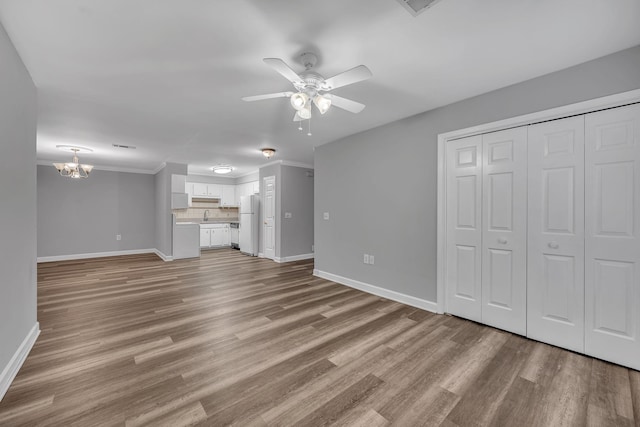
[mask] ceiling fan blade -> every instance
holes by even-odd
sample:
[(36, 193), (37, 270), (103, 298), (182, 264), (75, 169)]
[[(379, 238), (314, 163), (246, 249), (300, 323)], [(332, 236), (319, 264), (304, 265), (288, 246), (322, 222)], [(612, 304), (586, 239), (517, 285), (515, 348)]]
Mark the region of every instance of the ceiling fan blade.
[(263, 95), (249, 96), (241, 98), (244, 101), (250, 102), (253, 101), (276, 98), (290, 97), (293, 93), (294, 92), (280, 92), (276, 93), (266, 94)]
[(363, 65), (358, 66), (353, 68), (330, 78), (325, 80), (322, 89), (325, 90), (330, 90), (348, 85), (365, 80), (371, 77), (372, 75), (371, 71), (367, 67)]
[(283, 76), (288, 80), (293, 83), (302, 83), (303, 79), (286, 64), (285, 62), (278, 58), (264, 58), (263, 61), (272, 68)]
[(332, 94), (326, 94), (322, 96), (328, 97), (331, 101), (331, 105), (345, 110), (354, 113), (358, 113), (362, 111), (365, 107), (365, 105), (355, 101), (348, 99)]

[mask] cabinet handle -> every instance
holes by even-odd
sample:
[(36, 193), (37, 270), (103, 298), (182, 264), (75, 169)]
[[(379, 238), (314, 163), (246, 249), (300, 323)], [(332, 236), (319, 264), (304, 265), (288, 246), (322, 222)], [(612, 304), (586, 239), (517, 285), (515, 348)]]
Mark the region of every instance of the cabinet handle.
[(559, 244), (557, 242), (553, 241), (551, 242), (549, 242), (548, 245), (550, 248), (555, 249), (559, 248)]
[(507, 239), (503, 238), (498, 238), (498, 243), (502, 244), (506, 244), (508, 242)]

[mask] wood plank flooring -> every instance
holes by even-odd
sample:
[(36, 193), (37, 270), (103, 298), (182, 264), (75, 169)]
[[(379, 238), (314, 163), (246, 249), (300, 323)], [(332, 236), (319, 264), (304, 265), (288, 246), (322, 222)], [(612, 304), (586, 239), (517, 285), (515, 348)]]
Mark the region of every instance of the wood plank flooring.
[(38, 313), (42, 333), (0, 406), (0, 426), (180, 426), (184, 425), (301, 426), (341, 425), (356, 426), (640, 426), (640, 373), (464, 320), (422, 311), (312, 276), (312, 261), (277, 264), (268, 260), (247, 257), (234, 250), (205, 251), (201, 259), (164, 263), (153, 254), (40, 264), (38, 270), (39, 290)]

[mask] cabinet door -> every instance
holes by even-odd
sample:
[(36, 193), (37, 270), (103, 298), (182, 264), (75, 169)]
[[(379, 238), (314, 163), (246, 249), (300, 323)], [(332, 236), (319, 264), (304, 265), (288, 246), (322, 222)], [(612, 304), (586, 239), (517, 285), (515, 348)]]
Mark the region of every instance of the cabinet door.
[(186, 183), (185, 186), (185, 192), (187, 193), (188, 201), (188, 207), (192, 207), (193, 189), (193, 183)]
[(447, 167), (446, 198), (447, 226), (446, 305), (449, 313), (475, 321), (481, 321), (481, 270), (482, 226), (481, 222), (482, 208), (482, 140), (480, 136), (474, 136), (447, 143)]
[(221, 198), (222, 194), (222, 185), (220, 184), (207, 184), (207, 196), (217, 198)]
[(260, 182), (259, 180), (251, 183), (252, 189), (251, 195), (252, 194), (258, 194), (260, 191)]
[(530, 126), (528, 130), (528, 202), (529, 206), (528, 225), (527, 336), (531, 338), (579, 352), (584, 352), (584, 115)]
[(196, 196), (207, 196), (207, 184), (201, 183), (193, 183), (193, 195)]
[(222, 199), (221, 201), (223, 206), (233, 206), (235, 201), (235, 186), (233, 185), (222, 185)]
[(211, 244), (210, 235), (211, 237), (211, 230), (208, 228), (201, 228), (200, 231), (200, 247), (203, 248), (209, 247)]
[(230, 246), (231, 242), (230, 229), (228, 226), (225, 226), (223, 230), (223, 243), (222, 241), (223, 246)]
[(585, 220), (585, 352), (590, 355), (625, 365), (640, 370), (640, 158), (640, 104), (588, 114), (585, 118), (585, 197), (586, 201)]
[(482, 320), (485, 324), (523, 335), (526, 335), (526, 304), (527, 196), (527, 131), (525, 127), (521, 127), (482, 135), (483, 159), (482, 168)]
[(220, 247), (218, 246), (223, 246), (224, 240), (224, 229), (220, 227), (216, 227), (211, 229), (211, 246)]

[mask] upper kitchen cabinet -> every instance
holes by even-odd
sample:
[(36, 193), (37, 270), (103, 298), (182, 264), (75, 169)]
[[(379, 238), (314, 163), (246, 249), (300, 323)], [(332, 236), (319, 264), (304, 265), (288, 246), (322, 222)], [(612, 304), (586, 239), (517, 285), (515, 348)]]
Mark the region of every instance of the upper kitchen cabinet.
[(252, 183), (252, 193), (254, 194), (258, 194), (260, 191), (260, 181), (258, 180), (253, 182)]
[(193, 190), (192, 197), (211, 198), (215, 198), (220, 199), (222, 196), (222, 184), (190, 183), (189, 183), (187, 187), (192, 184)]
[(220, 184), (207, 184), (207, 196), (213, 198), (218, 198), (218, 199), (222, 197), (222, 187), (224, 187)]
[(227, 206), (229, 207), (234, 206), (238, 206), (236, 199), (236, 185), (222, 185), (222, 191), (221, 206)]

